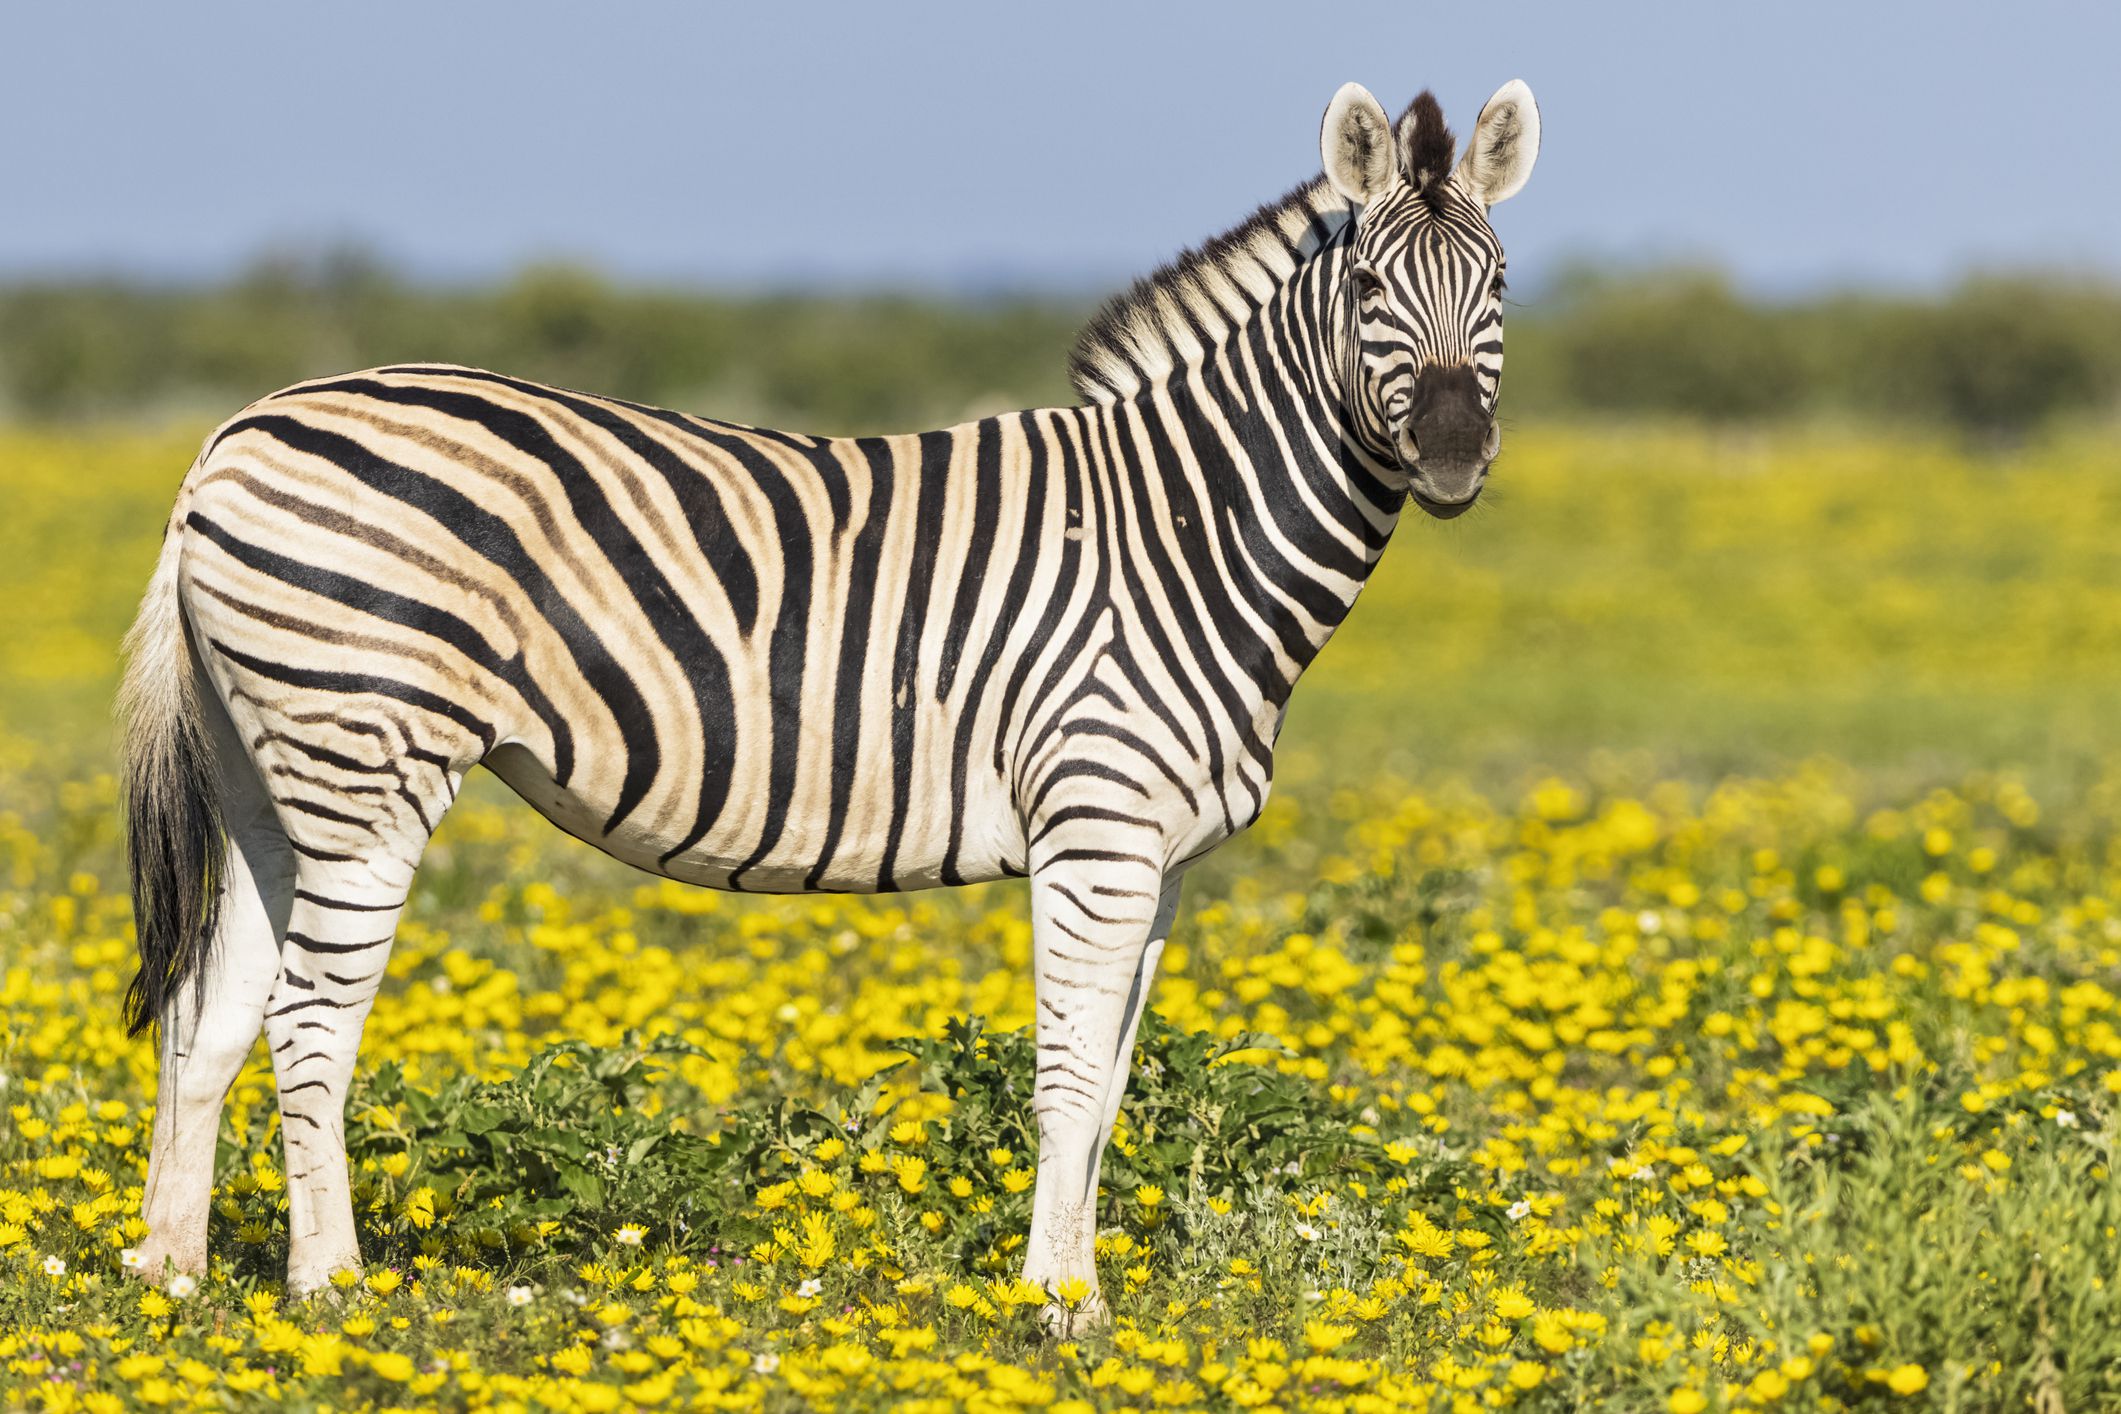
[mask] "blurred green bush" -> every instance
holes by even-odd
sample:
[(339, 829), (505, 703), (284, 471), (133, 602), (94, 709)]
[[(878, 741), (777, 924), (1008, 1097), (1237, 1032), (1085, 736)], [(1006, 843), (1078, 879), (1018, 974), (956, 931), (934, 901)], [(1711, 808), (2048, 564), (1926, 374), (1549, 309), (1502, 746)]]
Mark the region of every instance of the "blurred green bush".
[(1847, 291), (1789, 303), (1748, 302), (1715, 272), (1673, 271), (1618, 278), (1582, 271), (1562, 279), (1555, 294), (1510, 328), (1509, 398), (1518, 410), (1675, 415), (1727, 422), (1787, 416), (1849, 417), (1949, 427), (1980, 436), (2015, 438), (2066, 415), (2109, 418), (2121, 412), (2121, 287), (2093, 280), (2040, 275), (1976, 277), (1935, 298)]
[[(1069, 401), (1063, 359), (1088, 303), (1020, 298), (973, 301), (911, 296), (741, 296), (615, 285), (580, 269), (538, 266), (494, 287), (416, 286), (359, 254), (268, 261), (222, 287), (177, 287), (92, 280), (0, 286), (0, 416), (40, 420), (220, 413), (290, 381), (381, 363), (420, 360), (489, 365), (556, 383), (820, 432), (904, 430), (1002, 409)], [(1682, 417), (1725, 423), (1818, 416), (1955, 428), (1977, 437), (2016, 438), (2057, 419), (2121, 414), (2121, 285), (2049, 276), (1977, 277), (1938, 297), (1840, 293), (1780, 304), (1747, 299), (1715, 273), (1683, 270), (1629, 274), (1567, 273), (1539, 300), (1510, 310), (1507, 411), (1515, 418), (1557, 414)]]

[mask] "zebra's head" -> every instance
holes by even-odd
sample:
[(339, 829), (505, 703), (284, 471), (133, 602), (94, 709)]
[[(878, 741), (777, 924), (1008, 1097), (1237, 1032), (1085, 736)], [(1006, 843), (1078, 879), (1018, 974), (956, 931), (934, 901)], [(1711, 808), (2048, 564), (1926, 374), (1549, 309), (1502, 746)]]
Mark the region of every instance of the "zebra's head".
[(1326, 180), (1357, 210), (1340, 307), (1344, 323), (1343, 391), (1356, 432), (1372, 453), (1402, 469), (1411, 495), (1430, 514), (1449, 519), (1475, 502), (1500, 442), (1494, 414), (1502, 365), (1503, 250), (1488, 221), (1488, 209), (1521, 189), (1532, 169), (1541, 137), (1538, 110), (1528, 86), (1513, 79), (1484, 105), (1465, 155), (1453, 165), (1454, 140), (1431, 93), (1421, 93), (1394, 126), (1375, 98), (1357, 83), (1343, 86), (1325, 112), (1321, 141)]

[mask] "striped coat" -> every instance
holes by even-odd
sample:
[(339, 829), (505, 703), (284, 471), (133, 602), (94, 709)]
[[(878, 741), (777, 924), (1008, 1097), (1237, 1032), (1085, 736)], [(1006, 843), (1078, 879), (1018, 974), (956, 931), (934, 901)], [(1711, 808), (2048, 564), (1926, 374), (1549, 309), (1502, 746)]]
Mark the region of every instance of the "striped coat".
[(700, 885), (757, 891), (890, 890), (1030, 875), (1039, 1007), (1041, 1159), (1026, 1274), (1043, 1282), (1088, 1277), (1098, 1160), (1124, 1088), (1125, 1062), (1187, 864), (1256, 818), (1270, 787), (1273, 744), (1294, 683), (1348, 611), (1410, 496), (1438, 515), (1470, 505), (1493, 454), (1500, 253), (1484, 214), (1537, 148), (1536, 109), (1505, 88), (1460, 165), (1426, 95), (1393, 127), (1359, 89), (1336, 97), (1322, 145), (1328, 172), (1115, 301), (1086, 332), (1073, 367), (1086, 401), (901, 437), (823, 438), (750, 428), (461, 368), (408, 364), (308, 382), (260, 400), (216, 431), (178, 493), (163, 556), (132, 637), (128, 790), (142, 956), (133, 1019), (164, 1023), (163, 1086), (148, 1193), (149, 1262), (202, 1263), (213, 1115), (261, 1025), (274, 1052), (289, 1155), (292, 1284), (309, 1289), (355, 1259), (340, 1117), (360, 1035), (420, 853), (472, 766), (484, 764), (562, 828), (641, 868)]

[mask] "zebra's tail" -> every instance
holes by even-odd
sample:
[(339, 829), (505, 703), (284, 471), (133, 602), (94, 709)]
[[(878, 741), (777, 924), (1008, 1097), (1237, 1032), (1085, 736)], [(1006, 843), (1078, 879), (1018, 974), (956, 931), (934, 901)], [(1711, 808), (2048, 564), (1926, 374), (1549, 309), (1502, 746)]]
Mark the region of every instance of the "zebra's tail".
[(179, 592), (179, 566), (187, 488), (180, 496), (155, 570), (125, 644), (127, 662), (117, 707), (124, 726), (123, 789), (139, 969), (126, 997), (125, 1016), (130, 1034), (137, 1035), (162, 1016), (186, 982), (203, 992), (227, 852), (221, 809), (221, 780), (199, 690)]

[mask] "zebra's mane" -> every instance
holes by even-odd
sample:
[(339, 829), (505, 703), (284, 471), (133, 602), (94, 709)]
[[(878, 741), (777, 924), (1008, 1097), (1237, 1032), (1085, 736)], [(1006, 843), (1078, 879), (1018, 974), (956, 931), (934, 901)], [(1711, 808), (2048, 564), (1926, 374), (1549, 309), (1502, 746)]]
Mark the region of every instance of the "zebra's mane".
[(1107, 404), (1123, 400), (1204, 359), (1252, 314), (1343, 226), (1351, 214), (1345, 201), (1321, 178), (1314, 178), (1254, 212), (1241, 224), (1182, 254), (1107, 302), (1080, 333), (1069, 358), (1069, 376), (1078, 394), (1088, 401)]

